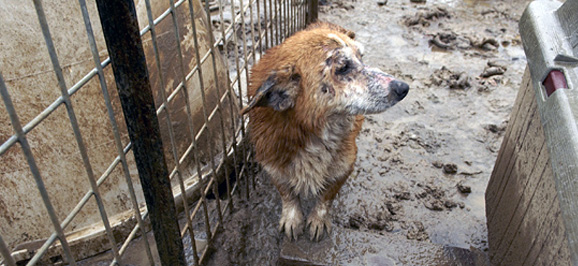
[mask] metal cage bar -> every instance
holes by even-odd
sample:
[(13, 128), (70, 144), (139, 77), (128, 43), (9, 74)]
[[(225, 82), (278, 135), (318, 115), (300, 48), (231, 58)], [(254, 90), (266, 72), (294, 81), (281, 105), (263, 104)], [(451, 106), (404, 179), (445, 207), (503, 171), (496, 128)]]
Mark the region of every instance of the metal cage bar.
[(20, 121), (13, 104), (2, 76), (0, 72), (0, 93), (2, 96), (6, 109), (8, 112), (16, 138), (17, 138), (29, 166), (46, 209), (55, 230), (54, 234), (56, 237), (52, 237), (52, 241), (47, 241), (44, 246), (46, 248), (54, 242), (57, 237), (60, 241), (66, 257), (71, 265), (75, 265), (75, 261), (71, 253), (70, 248), (64, 234), (62, 227), (60, 225), (44, 183), (41, 176), (39, 169), (36, 163), (26, 136), (21, 126)]
[(133, 152), (141, 181), (156, 241), (158, 243), (157, 248), (162, 265), (186, 265), (183, 246), (180, 238), (176, 210), (169, 180), (169, 176), (163, 152), (163, 146), (147, 70), (142, 43), (138, 29), (134, 2), (130, 0), (122, 2), (110, 2), (97, 0), (97, 5), (107, 47), (112, 63), (115, 79), (126, 120), (128, 131), (133, 147)]
[[(230, 1), (228, 5), (219, 0), (212, 7), (207, 0), (200, 5), (205, 18), (211, 26), (211, 19), (217, 17), (222, 24), (219, 30), (209, 27), (210, 44), (207, 51), (201, 54), (195, 17), (196, 9), (191, 0), (171, 0), (169, 8), (154, 19), (150, 1), (146, 0), (146, 26), (140, 30), (136, 29), (135, 38), (151, 33), (154, 63), (159, 70), (158, 77), (160, 81), (160, 99), (153, 114), (165, 115), (169, 149), (174, 166), (171, 170), (161, 170), (167, 181), (176, 178), (181, 196), (185, 197), (191, 188), (200, 194), (192, 205), (186, 200), (182, 200), (185, 216), (184, 227), (172, 235), (173, 243), (178, 247), (182, 237), (190, 237), (193, 259), (188, 262), (198, 266), (206, 260), (208, 248), (197, 250), (195, 238), (199, 230), (203, 231), (209, 243), (226, 219), (227, 210), (232, 210), (235, 200), (233, 195), (237, 193), (247, 197), (256, 183), (255, 176), (250, 174), (251, 153), (241, 145), (239, 141), (246, 139), (245, 119), (232, 118), (227, 126), (224, 121), (227, 114), (233, 115), (245, 105), (250, 68), (263, 54), (265, 50), (279, 44), (286, 38), (317, 18), (317, 1), (265, 0), (248, 0)], [(0, 91), (11, 120), (15, 134), (0, 144), (0, 157), (19, 142), (55, 229), (26, 265), (35, 265), (52, 249), (58, 239), (67, 264), (75, 265), (77, 259), (72, 252), (64, 232), (94, 195), (113, 258), (110, 265), (122, 265), (122, 259), (132, 240), (139, 236), (144, 237), (145, 249), (149, 264), (154, 265), (154, 256), (148, 241), (146, 219), (154, 220), (155, 210), (150, 206), (151, 213), (140, 208), (131, 176), (127, 154), (132, 151), (137, 158), (139, 144), (131, 143), (123, 144), (104, 70), (113, 60), (107, 58), (101, 61), (85, 0), (78, 1), (83, 19), (94, 68), (68, 89), (66, 85), (42, 7), (42, 0), (34, 0), (35, 5), (61, 95), (25, 125), (21, 126), (4, 81), (0, 73)], [(68, 116), (88, 179), (90, 188), (63, 220), (59, 221), (27, 141), (26, 135), (52, 115), (62, 104), (68, 109)], [(103, 173), (96, 180), (70, 98), (96, 77), (98, 78), (112, 132), (116, 155)], [(98, 189), (120, 166), (128, 188), (131, 206), (136, 222), (129, 234), (117, 243)], [(162, 63), (157, 43), (159, 36), (154, 27), (166, 19), (170, 19), (175, 32), (178, 67), (181, 77), (170, 93), (165, 93), (166, 80), (161, 70)], [(180, 44), (183, 36), (180, 32), (176, 12), (180, 7), (188, 8), (193, 35), (195, 64), (189, 72), (185, 73), (183, 52)], [(177, 150), (176, 137), (172, 123), (175, 118), (171, 116), (169, 106), (179, 97), (186, 99), (186, 122), (191, 138), (181, 155)], [(203, 167), (197, 153), (198, 143), (203, 135), (209, 135), (211, 139), (220, 134), (214, 141), (219, 157), (209, 148), (209, 159)], [(188, 100), (190, 92), (199, 89), (202, 95), (203, 121), (194, 121)], [(204, 91), (208, 83), (203, 78), (203, 72), (209, 72), (216, 77), (215, 88), (219, 96), (215, 106), (209, 107)], [(169, 252), (161, 246), (159, 253), (164, 265), (176, 265), (185, 263), (184, 255)], [(9, 266), (17, 264), (0, 234), (0, 253), (3, 259), (0, 263)], [(183, 166), (191, 157), (196, 172), (193, 177), (196, 183), (185, 185)], [(224, 77), (217, 74), (218, 53), (225, 53), (224, 67), (229, 70)], [(218, 187), (222, 181), (226, 187), (226, 199), (221, 199)], [(194, 78), (198, 78), (200, 88), (187, 86)], [(231, 12), (230, 24), (225, 25), (224, 11)], [(161, 243), (157, 235), (158, 230), (152, 222), (157, 243)], [(203, 69), (203, 64), (212, 63), (212, 69)], [(98, 0), (99, 11), (106, 1)], [(216, 196), (213, 201), (206, 197), (211, 193)], [(217, 177), (219, 172), (224, 172), (224, 180)], [(227, 78), (226, 86), (220, 85), (223, 78)], [(227, 158), (231, 158), (232, 167), (227, 166)], [(117, 77), (115, 73), (118, 90), (122, 90)], [(212, 12), (218, 12), (218, 16), (213, 17)], [(145, 60), (141, 53), (138, 60)], [(136, 158), (138, 164), (144, 159)], [(128, 125), (131, 119), (126, 115)], [(100, 13), (102, 23), (104, 13)], [(129, 48), (123, 46), (124, 53)], [(212, 122), (217, 127), (209, 127)], [(194, 221), (203, 227), (198, 228)], [(200, 126), (196, 131), (194, 125)]]
[[(217, 109), (219, 113), (219, 123), (221, 139), (221, 147), (223, 154), (227, 154), (227, 146), (225, 137), (226, 133), (223, 118), (224, 120), (223, 108), (221, 102), (222, 101), (218, 101), (215, 109)], [(221, 95), (221, 91), (218, 72), (217, 67), (217, 61), (215, 49), (215, 45), (210, 45), (209, 52), (211, 55), (213, 70), (213, 74), (215, 78), (215, 87), (217, 95)], [(216, 196), (216, 203), (217, 203), (219, 223), (223, 224), (223, 211), (220, 205), (220, 200), (218, 188), (218, 184), (216, 176), (216, 170), (213, 162), (213, 177), (216, 182), (213, 186), (213, 192)], [(209, 2), (205, 1), (204, 11), (203, 13), (207, 15), (207, 21), (210, 21), (210, 11)], [(214, 41), (214, 36), (212, 30), (209, 30), (209, 39)], [(226, 179), (227, 192), (230, 192), (230, 185), (227, 177)], [(230, 128), (234, 136), (234, 126)], [(233, 115), (233, 109), (230, 105), (231, 115)], [(193, 13), (192, 5), (190, 7), (190, 12)], [(193, 19), (192, 24), (197, 24)], [(226, 178), (228, 174), (226, 170), (225, 174)], [(224, 156), (221, 162), (224, 163)]]
[[(185, 98), (186, 104), (187, 120), (192, 137), (192, 148), (196, 150), (197, 144), (194, 128), (193, 129), (192, 112), (188, 101), (189, 97), (189, 92), (186, 86), (186, 82), (195, 74), (195, 70), (191, 71), (192, 72), (185, 76), (185, 72), (182, 52), (180, 44), (180, 34), (178, 28), (176, 9), (174, 0), (170, 0), (170, 11), (175, 33), (175, 37), (177, 41), (177, 47), (179, 67), (181, 74), (183, 88), (182, 92)], [(187, 222), (185, 226), (186, 230), (179, 235), (183, 236), (184, 232), (188, 232), (191, 239), (191, 243), (193, 251), (194, 262), (197, 266), (200, 259), (196, 251), (195, 235), (191, 223), (191, 219), (187, 214), (186, 216)], [(202, 177), (201, 166), (197, 156), (193, 156), (195, 159), (195, 163), (197, 167), (197, 174), (200, 179)], [(203, 190), (201, 189), (202, 194), (201, 201), (203, 207), (204, 213), (207, 213), (207, 205), (205, 200), (206, 196)], [(210, 227), (207, 218), (205, 222), (207, 230), (207, 235), (210, 235)], [(191, 14), (191, 20), (194, 20), (194, 14)], [(200, 69), (200, 64), (197, 64), (197, 69)], [(196, 58), (198, 59), (198, 52)], [(200, 137), (200, 131), (198, 136)]]
[[(174, 172), (177, 176), (182, 195), (186, 195), (185, 187), (181, 170), (181, 161), (178, 155), (176, 140), (175, 140), (173, 127), (171, 121), (171, 115), (167, 108), (157, 109), (157, 114), (160, 114), (163, 110), (167, 118), (166, 121), (170, 140), (170, 144), (174, 162), (175, 162), (175, 168), (170, 175), (172, 179)], [(162, 67), (159, 51), (156, 31), (150, 1), (146, 0), (147, 15), (152, 41), (156, 66), (160, 70)], [(163, 106), (168, 106), (169, 102), (165, 92), (165, 80), (162, 71), (158, 71), (160, 83), (160, 87), (159, 89)], [(189, 213), (189, 205), (185, 199), (183, 205), (185, 213)], [(186, 224), (190, 227), (191, 221), (187, 216)], [(195, 235), (190, 235), (193, 240)], [(172, 3), (172, 8), (174, 8), (174, 4)], [(195, 257), (195, 263), (198, 261)]]
[[(210, 37), (215, 41), (215, 45), (211, 47), (211, 53), (213, 57), (213, 64), (215, 67), (215, 48), (218, 47), (219, 43), (222, 43), (224, 47), (227, 47), (228, 43), (227, 39), (225, 34), (224, 27), (221, 27), (221, 35), (222, 39), (215, 40), (214, 36), (211, 31)], [(229, 177), (229, 171), (226, 167), (225, 174), (225, 180), (226, 184), (227, 196), (229, 199), (227, 207), (232, 211), (233, 205), (232, 191), (233, 189)], [(236, 134), (235, 130), (237, 127), (237, 119), (232, 119), (232, 123), (230, 128), (231, 140), (231, 147), (233, 154), (237, 155), (237, 151)], [(230, 82), (227, 82), (226, 85), (226, 90), (227, 98), (229, 102), (229, 113), (232, 114), (234, 113), (234, 100), (232, 96), (232, 91)], [(220, 22), (224, 21), (222, 10), (223, 6), (222, 5), (221, 0), (217, 1), (218, 7)], [(227, 145), (225, 138), (225, 133), (223, 130), (222, 137), (223, 152), (228, 154), (228, 150)], [(207, 20), (210, 21), (210, 8), (206, 0), (205, 11), (207, 14)], [(236, 160), (236, 156), (233, 156), (235, 171), (237, 171)], [(230, 81), (230, 76), (227, 70), (226, 75), (226, 80)], [(230, 68), (228, 67), (228, 60), (224, 60), (225, 62), (226, 69)], [(214, 69), (216, 76), (216, 69)], [(222, 120), (222, 114), (221, 117)]]
[(64, 104), (66, 107), (68, 115), (74, 134), (78, 147), (87, 175), (91, 189), (91, 193), (94, 197), (96, 201), (108, 239), (111, 249), (113, 252), (115, 259), (118, 259), (118, 252), (116, 246), (116, 242), (113, 235), (108, 217), (95, 179), (94, 174), (87, 151), (77, 119), (75, 112), (68, 94), (63, 72), (56, 51), (42, 6), (42, 2), (38, 0), (34, 2), (44, 37), (48, 50), (55, 74), (56, 74)]
[[(139, 209), (135, 191), (130, 175), (130, 171), (121, 139), (117, 122), (114, 113), (106, 82), (103, 68), (101, 65), (96, 42), (85, 0), (79, 0), (79, 3), (86, 29), (87, 37), (97, 72), (105, 103), (106, 104), (107, 114), (113, 130), (114, 140), (118, 155), (118, 160), (121, 164), (126, 182), (128, 186), (130, 198), (137, 224), (132, 232), (136, 232), (137, 228), (138, 228), (143, 236), (145, 245), (145, 251), (150, 264), (154, 264), (152, 253), (144, 228), (144, 223)], [(112, 249), (114, 259), (111, 265), (120, 264), (119, 258), (124, 253), (121, 246), (121, 250)], [(109, 167), (110, 171), (105, 172), (102, 179), (109, 176), (113, 169), (117, 164), (113, 164)], [(129, 241), (124, 241), (123, 248), (127, 245)], [(132, 239), (129, 234), (128, 239)]]
[[(243, 107), (243, 98), (242, 100), (243, 90), (242, 85), (240, 81), (241, 77), (241, 73), (242, 71), (240, 67), (239, 60), (239, 52), (237, 44), (239, 40), (238, 39), (238, 35), (237, 31), (238, 31), (236, 24), (236, 14), (234, 14), (235, 7), (233, 1), (231, 1), (231, 7), (230, 5), (231, 12), (233, 12), (231, 25), (233, 32), (232, 37), (233, 35), (233, 47), (234, 45), (233, 51), (235, 64), (236, 74), (234, 80), (231, 81), (232, 85), (237, 84), (237, 90), (236, 92), (239, 97), (239, 108), (242, 109)], [(247, 162), (246, 158), (247, 154), (246, 150), (242, 150), (241, 165), (245, 166)], [(241, 124), (241, 138), (245, 139), (245, 123), (243, 122), (239, 124)], [(242, 175), (241, 174), (242, 167), (237, 176), (237, 182)]]
[[(227, 195), (229, 198), (229, 202), (227, 207), (232, 211), (234, 204), (234, 200), (232, 196), (234, 192), (238, 186), (239, 182), (239, 171), (238, 164), (239, 164), (237, 156), (238, 152), (237, 137), (239, 135), (237, 129), (244, 130), (244, 124), (242, 120), (239, 124), (238, 119), (233, 119), (232, 132), (231, 139), (232, 137), (232, 144), (231, 148), (234, 155), (233, 158), (233, 169), (235, 174), (234, 186), (232, 186), (229, 178), (229, 174), (227, 171), (226, 174)], [(226, 90), (229, 102), (229, 111), (231, 114), (234, 112), (234, 108), (235, 102), (233, 97), (234, 91), (234, 84), (231, 80), (229, 71), (227, 71), (226, 77), (228, 82)], [(227, 37), (227, 33), (230, 28), (231, 31), (234, 27), (233, 25), (226, 30), (224, 26), (221, 26), (221, 38), (214, 43), (218, 46), (219, 43), (222, 43), (223, 47), (226, 48), (229, 46), (230, 41)], [(219, 18), (221, 22), (224, 22), (224, 18), (223, 13), (224, 8), (222, 0), (218, 0), (218, 4)], [(230, 69), (229, 60), (225, 59), (225, 65), (226, 69)], [(228, 51), (225, 50), (225, 51), (228, 56)]]
[[(193, 34), (193, 40), (195, 53), (195, 57), (197, 62), (197, 75), (200, 87), (198, 88), (201, 93), (202, 106), (202, 110), (204, 119), (204, 125), (206, 125), (207, 133), (209, 140), (211, 140), (213, 135), (212, 129), (208, 127), (210, 121), (209, 116), (213, 117), (214, 113), (208, 114), (208, 110), (205, 89), (205, 84), (201, 65), (202, 65), (200, 58), (198, 34), (197, 33), (197, 25), (195, 19), (191, 19), (191, 22)], [(212, 186), (216, 186), (216, 170), (214, 160), (214, 154), (212, 149), (209, 149), (209, 164), (211, 171), (212, 169), (211, 180)], [(211, 232), (211, 227), (209, 222), (208, 212), (206, 211), (204, 212), (206, 223), (206, 227), (208, 240), (210, 241), (213, 236)], [(189, 11), (192, 18), (194, 18), (194, 13), (195, 13), (193, 5), (191, 1), (188, 1), (189, 5)], [(220, 220), (222, 220), (222, 215), (219, 202), (217, 199), (217, 212)], [(218, 104), (214, 110), (219, 109), (220, 104)], [(201, 200), (206, 201), (205, 196)], [(206, 195), (206, 192), (203, 193)], [(218, 193), (217, 196), (218, 199)]]
[(3, 263), (7, 266), (16, 266), (16, 263), (14, 259), (10, 253), (10, 251), (3, 239), (1, 235), (0, 236), (0, 254), (4, 259)]

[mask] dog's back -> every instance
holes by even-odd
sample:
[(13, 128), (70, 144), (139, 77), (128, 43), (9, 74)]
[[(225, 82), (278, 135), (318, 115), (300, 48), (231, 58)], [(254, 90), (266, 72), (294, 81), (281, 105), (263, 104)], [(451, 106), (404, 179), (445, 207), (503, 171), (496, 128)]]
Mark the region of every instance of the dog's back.
[(279, 46), (270, 49), (253, 68), (248, 92), (251, 100), (244, 112), (249, 112), (249, 126), (250, 138), (255, 147), (256, 159), (269, 174), (281, 194), (283, 205), (280, 227), (288, 236), (296, 238), (302, 230), (303, 217), (299, 203), (299, 195), (313, 195), (320, 198), (308, 218), (311, 239), (318, 239), (323, 233), (324, 228), (330, 229), (329, 209), (332, 201), (353, 169), (357, 151), (355, 140), (360, 131), (363, 120), (362, 114), (382, 112), (406, 96), (408, 89), (407, 85), (380, 71), (366, 67), (361, 60), (363, 51), (361, 45), (352, 39), (354, 34), (336, 25), (325, 23), (318, 23), (292, 36)]

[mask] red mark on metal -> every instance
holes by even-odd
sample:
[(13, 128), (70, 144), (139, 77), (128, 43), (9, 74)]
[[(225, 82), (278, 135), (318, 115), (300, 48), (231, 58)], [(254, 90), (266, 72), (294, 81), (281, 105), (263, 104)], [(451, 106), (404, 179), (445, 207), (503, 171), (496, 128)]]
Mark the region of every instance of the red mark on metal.
[(558, 89), (567, 89), (567, 83), (564, 75), (562, 71), (556, 70), (552, 70), (547, 76), (543, 83), (542, 83), (545, 88), (547, 95), (548, 96), (549, 96), (555, 91)]

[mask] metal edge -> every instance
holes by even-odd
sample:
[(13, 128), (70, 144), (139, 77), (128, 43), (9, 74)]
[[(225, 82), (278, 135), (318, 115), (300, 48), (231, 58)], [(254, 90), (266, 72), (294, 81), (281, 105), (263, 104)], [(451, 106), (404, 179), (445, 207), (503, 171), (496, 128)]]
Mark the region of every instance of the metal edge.
[[(528, 5), (519, 23), (520, 33), (527, 58), (542, 124), (551, 161), (563, 220), (566, 230), (565, 234), (573, 266), (578, 264), (578, 178), (578, 131), (576, 114), (578, 114), (578, 93), (575, 88), (578, 84), (576, 65), (568, 62), (554, 60), (559, 55), (573, 55), (572, 47), (568, 41), (567, 31), (564, 27), (564, 21), (560, 21), (558, 14), (570, 14), (569, 9), (578, 6), (572, 1), (568, 1), (563, 5), (557, 2), (547, 1), (534, 1)], [(561, 70), (565, 75), (569, 89), (563, 89), (557, 90), (547, 98), (541, 83), (551, 70)]]

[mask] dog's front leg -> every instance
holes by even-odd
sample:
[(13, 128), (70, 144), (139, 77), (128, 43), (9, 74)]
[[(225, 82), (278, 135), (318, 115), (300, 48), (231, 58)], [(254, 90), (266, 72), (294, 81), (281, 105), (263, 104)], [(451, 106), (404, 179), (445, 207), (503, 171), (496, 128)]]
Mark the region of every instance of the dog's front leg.
[(285, 232), (286, 236), (292, 240), (297, 240), (298, 236), (303, 232), (303, 213), (301, 209), (300, 203), (299, 196), (286, 187), (275, 184), (281, 196), (282, 202), (282, 209), (281, 218), (279, 224), (279, 229), (281, 232)]
[(309, 227), (309, 235), (311, 241), (319, 241), (323, 235), (325, 230), (329, 233), (331, 232), (331, 209), (332, 203), (336, 196), (339, 190), (346, 180), (350, 173), (342, 177), (337, 179), (334, 183), (330, 184), (321, 194), (319, 200), (308, 216), (307, 220), (307, 224)]

